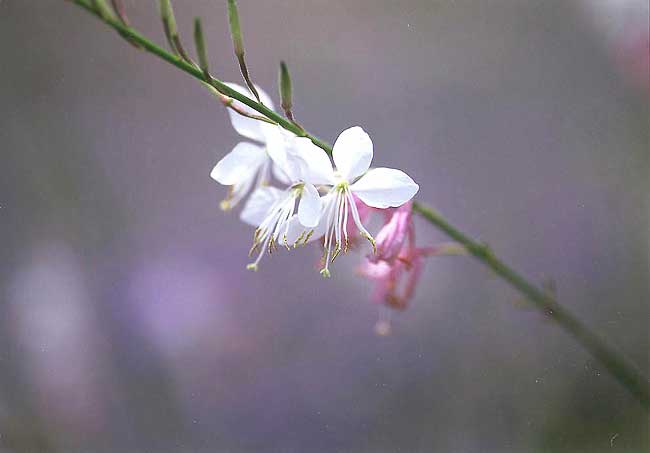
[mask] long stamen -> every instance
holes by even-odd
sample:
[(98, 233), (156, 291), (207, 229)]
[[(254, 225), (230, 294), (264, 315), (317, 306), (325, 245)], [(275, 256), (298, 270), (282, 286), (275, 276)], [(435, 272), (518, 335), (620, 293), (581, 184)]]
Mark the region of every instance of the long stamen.
[(324, 237), (324, 268), (320, 272), (323, 277), (330, 277), (331, 275), (329, 268), (331, 249), (331, 244), (332, 238), (334, 231), (333, 224), (332, 219), (333, 221), (334, 210), (337, 198), (330, 200), (329, 201), (327, 209), (328, 211), (327, 215), (326, 230)]
[(352, 213), (353, 219), (359, 231), (361, 236), (367, 239), (371, 244), (373, 249), (373, 253), (376, 254), (376, 243), (373, 237), (368, 232), (360, 221), (359, 214), (353, 199), (352, 200), (352, 195), (349, 191), (346, 192), (350, 205), (350, 209)]
[(268, 242), (270, 241), (271, 236), (267, 235), (266, 239), (257, 258), (254, 262), (247, 265), (246, 267), (248, 270), (257, 271), (259, 263), (266, 250), (268, 246)]
[(337, 201), (335, 219), (334, 221), (335, 225), (335, 239), (336, 241), (334, 251), (331, 258), (331, 262), (333, 262), (339, 254), (341, 250), (341, 225), (343, 218), (343, 213), (344, 205), (343, 201), (345, 197), (341, 190), (337, 196)]
[(281, 234), (284, 233), (284, 244), (286, 245), (286, 235), (288, 228), (288, 222), (294, 211), (296, 197), (300, 192), (293, 190), (286, 198), (274, 203), (269, 210), (267, 215), (254, 233), (253, 244), (249, 253), (250, 256), (260, 247), (260, 252), (254, 263), (247, 265), (247, 269), (253, 270), (257, 270), (260, 261), (265, 252), (271, 254), (277, 250), (277, 246)]
[(344, 212), (343, 224), (344, 242), (344, 253), (348, 254), (347, 253), (349, 249), (349, 244), (347, 224), (348, 224), (348, 217), (349, 205), (348, 196), (344, 197), (344, 205), (345, 203)]

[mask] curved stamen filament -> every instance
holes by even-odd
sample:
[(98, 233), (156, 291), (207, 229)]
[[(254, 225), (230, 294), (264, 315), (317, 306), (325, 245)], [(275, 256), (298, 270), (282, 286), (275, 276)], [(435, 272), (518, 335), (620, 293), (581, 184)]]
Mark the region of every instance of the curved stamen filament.
[(354, 222), (359, 231), (361, 236), (367, 239), (371, 244), (373, 249), (373, 253), (376, 253), (376, 243), (374, 239), (370, 234), (365, 228), (361, 222), (357, 208), (351, 193), (348, 190), (346, 193), (350, 206), (350, 208)]
[(353, 220), (361, 236), (369, 240), (373, 248), (373, 253), (376, 253), (376, 247), (374, 239), (366, 229), (361, 222), (359, 214), (351, 192), (347, 184), (343, 183), (333, 189), (334, 193), (328, 200), (324, 213), (326, 216), (326, 228), (323, 243), (323, 256), (321, 260), (323, 267), (321, 274), (326, 277), (330, 276), (329, 266), (337, 257), (342, 250), (345, 254), (349, 249), (348, 224), (349, 211), (351, 212)]
[(287, 236), (289, 225), (289, 220), (293, 215), (297, 197), (301, 194), (301, 187), (293, 187), (288, 189), (284, 197), (274, 203), (269, 209), (266, 216), (254, 233), (253, 244), (249, 252), (249, 256), (253, 254), (259, 247), (260, 253), (254, 262), (247, 265), (247, 269), (253, 270), (257, 270), (260, 261), (265, 252), (271, 254), (277, 250), (277, 246), (279, 239), (289, 249), (287, 241)]

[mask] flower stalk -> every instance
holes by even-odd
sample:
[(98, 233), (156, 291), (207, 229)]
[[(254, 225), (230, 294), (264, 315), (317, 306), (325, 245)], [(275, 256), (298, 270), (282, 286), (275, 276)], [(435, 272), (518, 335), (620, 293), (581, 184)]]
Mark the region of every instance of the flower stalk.
[[(413, 211), (461, 245), (473, 256), (525, 297), (559, 326), (570, 334), (595, 358), (602, 363), (606, 370), (636, 398), (646, 410), (650, 410), (650, 386), (648, 381), (635, 366), (628, 361), (560, 304), (553, 295), (531, 283), (524, 277), (506, 264), (494, 254), (490, 247), (471, 238), (455, 227), (436, 211), (416, 201), (413, 205)], [(270, 122), (276, 124), (300, 137), (305, 137), (332, 156), (332, 146), (309, 133), (289, 119), (283, 117), (259, 102), (259, 95), (251, 82), (243, 57), (243, 44), (235, 0), (229, 0), (229, 17), (235, 52), (248, 87), (258, 101), (252, 99), (231, 88), (223, 82), (207, 74), (189, 60), (182, 50), (169, 0), (160, 0), (161, 12), (167, 38), (174, 53), (170, 53), (143, 36), (113, 14), (108, 14), (102, 6), (102, 0), (70, 0), (96, 16), (135, 44), (191, 75), (209, 86), (222, 96), (236, 100), (256, 111)]]

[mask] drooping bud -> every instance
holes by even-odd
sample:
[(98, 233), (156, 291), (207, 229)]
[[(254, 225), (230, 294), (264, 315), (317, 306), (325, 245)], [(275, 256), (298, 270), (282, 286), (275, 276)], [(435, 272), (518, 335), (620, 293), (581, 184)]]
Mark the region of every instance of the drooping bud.
[(207, 79), (209, 76), (209, 69), (207, 56), (205, 42), (203, 35), (201, 21), (199, 17), (196, 17), (194, 21), (194, 37), (197, 55), (198, 55), (199, 65), (205, 76)]
[(369, 257), (371, 261), (376, 262), (380, 260), (391, 262), (397, 258), (406, 242), (414, 233), (412, 219), (412, 215), (411, 202), (408, 202), (398, 208), (393, 210), (392, 214), (386, 223), (382, 228), (377, 235), (377, 249), (378, 253)]

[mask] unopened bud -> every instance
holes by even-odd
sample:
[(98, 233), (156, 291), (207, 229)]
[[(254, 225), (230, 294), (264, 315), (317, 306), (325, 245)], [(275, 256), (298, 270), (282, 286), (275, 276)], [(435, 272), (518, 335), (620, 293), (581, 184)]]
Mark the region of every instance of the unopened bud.
[(236, 2), (235, 0), (228, 0), (228, 11), (230, 28), (235, 54), (238, 56), (242, 56), (244, 53), (244, 49), (242, 36), (238, 12)]
[(204, 37), (203, 36), (202, 27), (200, 18), (196, 17), (194, 21), (194, 37), (197, 55), (198, 55), (199, 65), (205, 76), (207, 77), (209, 73), (209, 69)]
[(283, 60), (280, 64), (279, 77), (279, 89), (281, 100), (281, 105), (283, 109), (289, 117), (289, 112), (291, 112), (292, 106), (292, 85), (290, 75), (286, 64)]

